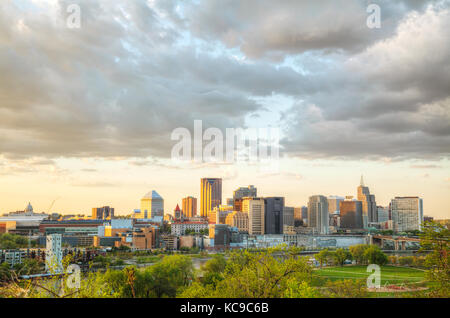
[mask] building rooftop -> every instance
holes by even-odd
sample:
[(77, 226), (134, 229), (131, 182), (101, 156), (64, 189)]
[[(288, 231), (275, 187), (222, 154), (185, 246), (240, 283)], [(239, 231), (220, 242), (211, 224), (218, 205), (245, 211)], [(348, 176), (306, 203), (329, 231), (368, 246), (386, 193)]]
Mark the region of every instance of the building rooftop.
[(155, 190), (151, 190), (153, 191), (147, 193), (142, 199), (163, 199)]

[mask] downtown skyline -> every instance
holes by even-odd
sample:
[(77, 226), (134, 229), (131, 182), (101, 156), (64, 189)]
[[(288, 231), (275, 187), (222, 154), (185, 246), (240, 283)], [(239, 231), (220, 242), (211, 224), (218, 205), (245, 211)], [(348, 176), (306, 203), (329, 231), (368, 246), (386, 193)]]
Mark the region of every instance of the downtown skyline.
[[(129, 214), (140, 206), (140, 198), (149, 191), (156, 190), (165, 199), (165, 213), (171, 213), (184, 197), (193, 196), (200, 200), (199, 179), (210, 177), (223, 179), (222, 203), (239, 187), (254, 184), (258, 189), (258, 196), (285, 196), (287, 206), (304, 206), (312, 195), (357, 195), (356, 188), (362, 173), (378, 205), (387, 205), (395, 196), (420, 196), (424, 201), (424, 214), (439, 219), (450, 218), (450, 70), (450, 0), (408, 1), (377, 0), (381, 10), (380, 29), (367, 26), (367, 2), (356, 0), (290, 1), (273, 2), (269, 0), (241, 3), (233, 0), (167, 1), (159, 0), (137, 1), (79, 0), (80, 25), (66, 25), (68, 1), (59, 0), (0, 1), (0, 214), (23, 209), (30, 200), (37, 212), (46, 211), (55, 199), (52, 211), (64, 214), (89, 214), (92, 207), (108, 205), (114, 207), (117, 215)], [(216, 128), (223, 132), (228, 128), (280, 128), (279, 171), (263, 172), (258, 164), (235, 163), (177, 162), (170, 157), (175, 142), (170, 137), (176, 128), (192, 131), (196, 120), (203, 121), (203, 129)]]

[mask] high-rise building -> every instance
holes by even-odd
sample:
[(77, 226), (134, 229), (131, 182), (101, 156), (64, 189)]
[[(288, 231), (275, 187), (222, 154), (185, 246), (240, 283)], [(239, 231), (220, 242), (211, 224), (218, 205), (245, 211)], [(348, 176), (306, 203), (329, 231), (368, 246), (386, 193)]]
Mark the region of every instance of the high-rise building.
[(305, 206), (301, 206), (303, 207), (298, 207), (294, 208), (294, 221), (303, 221), (303, 222), (307, 221), (307, 207)]
[(364, 185), (363, 175), (361, 177), (360, 186), (358, 186), (357, 191), (357, 199), (362, 202), (363, 214), (363, 227), (368, 229), (368, 223), (376, 223), (378, 218), (377, 215), (377, 207), (374, 195), (370, 194), (369, 188)]
[(105, 207), (97, 208), (93, 208), (92, 211), (92, 219), (110, 219), (114, 218), (114, 208), (112, 208), (108, 206), (103, 206)]
[(362, 201), (354, 200), (345, 200), (339, 202), (340, 208), (339, 207), (340, 213), (340, 228), (345, 229), (363, 229)]
[(320, 234), (329, 234), (329, 220), (328, 205), (328, 201), (326, 197), (321, 195), (317, 195), (309, 197), (308, 208), (308, 226), (314, 229)]
[(240, 232), (248, 233), (249, 227), (249, 222), (248, 213), (236, 211), (233, 212), (227, 215), (225, 223), (231, 227), (235, 227), (239, 229), (237, 230)]
[(241, 187), (234, 191), (233, 194), (233, 200), (245, 198), (243, 197), (257, 197), (257, 188), (256, 188), (252, 185), (247, 186), (249, 187)]
[(283, 220), (284, 201), (284, 197), (264, 197), (265, 207), (265, 234), (284, 234), (283, 226), (284, 218)]
[(339, 206), (340, 201), (346, 200), (345, 199), (345, 198), (341, 196), (330, 196), (326, 199), (328, 199), (328, 206), (329, 214), (339, 214), (339, 210), (340, 204)]
[(190, 197), (183, 198), (182, 201), (182, 210), (185, 217), (195, 217), (197, 214), (197, 200), (195, 197), (189, 196)]
[(379, 223), (388, 221), (390, 220), (389, 213), (389, 207), (387, 207), (377, 206), (377, 213), (378, 221)]
[(286, 205), (283, 209), (283, 225), (288, 226), (294, 226), (294, 207), (286, 207)]
[(51, 234), (46, 236), (45, 266), (46, 271), (53, 274), (62, 272), (63, 268), (62, 263), (62, 234)]
[[(247, 213), (249, 222), (248, 227), (248, 233), (251, 235), (261, 235), (265, 234), (265, 200), (262, 198), (243, 198), (242, 208), (243, 212)], [(282, 225), (282, 219), (281, 221), (281, 227)]]
[(422, 230), (423, 220), (423, 200), (418, 197), (397, 197), (391, 200), (390, 208), (391, 210), (392, 219), (396, 225), (398, 231), (400, 232), (418, 230)]
[(200, 217), (208, 217), (210, 211), (211, 211), (216, 207), (220, 206), (222, 202), (222, 179), (218, 178), (201, 178), (201, 184), (200, 189), (201, 194)]
[(153, 218), (157, 216), (164, 216), (164, 201), (162, 197), (155, 191), (154, 190), (150, 192), (149, 192), (141, 199), (141, 203), (140, 218), (144, 218), (145, 219), (149, 218)]

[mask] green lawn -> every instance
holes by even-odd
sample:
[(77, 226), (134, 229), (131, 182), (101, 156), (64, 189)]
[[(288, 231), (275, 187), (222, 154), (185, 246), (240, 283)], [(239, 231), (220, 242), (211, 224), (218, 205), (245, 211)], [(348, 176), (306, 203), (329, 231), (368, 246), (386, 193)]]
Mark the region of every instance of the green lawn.
[[(346, 279), (367, 279), (372, 272), (367, 273), (367, 266), (360, 266), (331, 267), (325, 267), (314, 271), (313, 285), (318, 286), (323, 286), (327, 280), (333, 280), (331, 281)], [(417, 283), (423, 281), (425, 272), (419, 269), (391, 266), (383, 266), (381, 269), (381, 285), (389, 285), (394, 284), (399, 285), (403, 283)]]

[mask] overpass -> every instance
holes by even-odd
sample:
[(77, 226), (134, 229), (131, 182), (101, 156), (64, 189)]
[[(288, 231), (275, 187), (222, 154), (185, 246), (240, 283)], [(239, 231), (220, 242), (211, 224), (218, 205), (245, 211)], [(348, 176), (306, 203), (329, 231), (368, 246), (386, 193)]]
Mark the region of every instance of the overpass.
[(406, 250), (406, 243), (409, 242), (415, 242), (420, 244), (420, 240), (419, 238), (415, 238), (399, 236), (374, 235), (370, 235), (369, 238), (371, 246), (373, 244), (377, 245), (381, 247), (381, 249), (385, 249), (386, 242), (389, 241), (393, 241), (394, 243), (394, 249), (398, 251), (399, 250)]

